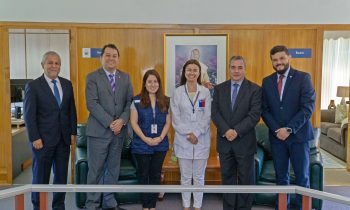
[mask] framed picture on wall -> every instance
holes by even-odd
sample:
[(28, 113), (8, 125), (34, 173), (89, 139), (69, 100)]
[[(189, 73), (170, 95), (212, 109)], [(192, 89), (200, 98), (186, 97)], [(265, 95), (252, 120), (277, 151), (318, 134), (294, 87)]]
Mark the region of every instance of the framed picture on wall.
[(201, 66), (201, 71), (202, 75), (201, 78), (202, 84), (210, 89), (215, 85), (220, 83), (226, 80), (228, 48), (228, 34), (164, 34), (164, 51), (165, 79), (164, 77), (165, 85), (165, 94), (171, 97), (175, 88), (180, 85), (180, 81), (182, 69), (185, 62), (190, 59), (194, 59), (198, 60)]

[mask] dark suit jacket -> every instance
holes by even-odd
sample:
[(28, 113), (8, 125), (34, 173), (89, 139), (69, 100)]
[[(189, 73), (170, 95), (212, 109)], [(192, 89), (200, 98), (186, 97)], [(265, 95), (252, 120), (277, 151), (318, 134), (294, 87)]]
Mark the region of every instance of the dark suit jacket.
[(71, 135), (76, 135), (77, 125), (76, 106), (75, 108), (73, 89), (70, 81), (59, 76), (59, 78), (62, 88), (63, 96), (60, 108), (43, 74), (42, 76), (28, 83), (25, 88), (24, 109), (24, 118), (29, 138), (31, 142), (41, 138), (44, 145), (48, 145), (52, 146), (57, 144), (62, 136), (66, 144), (70, 146), (71, 140)]
[(310, 119), (314, 109), (315, 97), (315, 92), (311, 82), (310, 75), (307, 73), (290, 68), (289, 74), (288, 74), (281, 101), (279, 97), (277, 85), (277, 74), (276, 72), (265, 78), (264, 79), (262, 84), (263, 94), (263, 105), (262, 118), (270, 129), (270, 135), (271, 143), (276, 143), (278, 140), (274, 131), (282, 127), (288, 127), (292, 128), (292, 133), (288, 138), (288, 140), (299, 142), (307, 141), (313, 139), (313, 132), (311, 123), (309, 119)]
[[(233, 146), (240, 149), (237, 150), (241, 154), (254, 154), (256, 151), (256, 145), (255, 126), (260, 119), (261, 109), (261, 88), (257, 85), (246, 79), (244, 79), (238, 93), (235, 105), (232, 111), (231, 100), (231, 80), (226, 81), (214, 87), (214, 92), (211, 115), (213, 121), (217, 128), (217, 151), (220, 153), (228, 153), (232, 145)], [(224, 136), (225, 132), (230, 129), (235, 129), (239, 136), (232, 142), (228, 141)]]

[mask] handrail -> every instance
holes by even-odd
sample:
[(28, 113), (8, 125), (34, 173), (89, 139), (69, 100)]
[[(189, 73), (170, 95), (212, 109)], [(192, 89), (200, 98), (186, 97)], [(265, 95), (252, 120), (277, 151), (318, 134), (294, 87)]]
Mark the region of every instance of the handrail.
[(307, 188), (304, 188), (299, 186), (295, 186), (295, 193), (298, 194), (315, 198), (323, 200), (326, 200), (334, 202), (343, 204), (348, 205), (350, 206), (350, 197), (343, 196), (331, 193), (325, 192)]
[(29, 192), (31, 192), (32, 188), (31, 185), (27, 184), (29, 185), (20, 185), (22, 186), (7, 188), (9, 189), (0, 190), (0, 200), (3, 199), (8, 198), (22, 194)]
[(71, 184), (65, 185), (40, 185), (29, 184), (21, 186), (0, 190), (0, 199), (2, 199), (20, 195), (29, 192), (105, 192), (122, 192), (126, 193), (135, 192), (164, 192), (169, 193), (192, 192), (217, 193), (273, 193), (284, 194), (289, 193), (300, 194), (304, 196), (311, 197), (319, 199), (332, 201), (350, 206), (350, 198), (343, 196), (325, 192), (293, 185), (289, 186), (266, 186), (244, 185), (207, 185), (203, 187), (175, 185), (75, 185)]

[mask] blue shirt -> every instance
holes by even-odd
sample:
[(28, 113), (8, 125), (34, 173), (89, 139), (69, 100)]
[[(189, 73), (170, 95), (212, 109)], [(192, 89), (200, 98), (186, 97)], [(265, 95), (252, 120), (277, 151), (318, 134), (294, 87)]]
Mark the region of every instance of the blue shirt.
[(243, 81), (243, 79), (241, 80), (237, 82), (238, 81), (232, 81), (231, 79), (231, 96), (232, 96), (234, 88), (233, 87), (234, 84), (238, 84), (237, 91), (237, 96), (238, 94)]

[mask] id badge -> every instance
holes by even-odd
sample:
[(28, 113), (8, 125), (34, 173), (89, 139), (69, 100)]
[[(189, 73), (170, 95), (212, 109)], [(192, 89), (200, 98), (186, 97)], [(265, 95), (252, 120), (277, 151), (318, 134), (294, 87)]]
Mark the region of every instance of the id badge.
[(196, 121), (196, 114), (194, 113), (192, 114), (191, 115), (191, 120), (192, 122)]
[(157, 134), (157, 124), (151, 124), (151, 134)]

